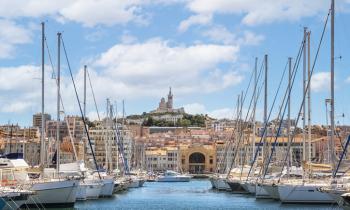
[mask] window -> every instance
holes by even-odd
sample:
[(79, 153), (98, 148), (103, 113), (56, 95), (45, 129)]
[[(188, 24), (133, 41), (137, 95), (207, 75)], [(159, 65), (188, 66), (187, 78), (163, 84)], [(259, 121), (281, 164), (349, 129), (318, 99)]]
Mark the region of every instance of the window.
[(213, 159), (210, 159), (209, 163), (212, 164), (213, 164)]

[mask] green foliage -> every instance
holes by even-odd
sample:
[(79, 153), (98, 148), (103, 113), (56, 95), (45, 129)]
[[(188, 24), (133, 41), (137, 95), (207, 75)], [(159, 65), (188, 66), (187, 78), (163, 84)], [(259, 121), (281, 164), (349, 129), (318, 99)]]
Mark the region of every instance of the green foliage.
[(184, 114), (182, 119), (178, 119), (176, 123), (164, 120), (155, 120), (152, 116), (148, 116), (144, 122), (143, 123), (144, 126), (150, 126), (169, 127), (175, 127), (173, 126), (180, 127), (203, 127), (205, 126), (206, 116), (204, 115), (196, 115)]

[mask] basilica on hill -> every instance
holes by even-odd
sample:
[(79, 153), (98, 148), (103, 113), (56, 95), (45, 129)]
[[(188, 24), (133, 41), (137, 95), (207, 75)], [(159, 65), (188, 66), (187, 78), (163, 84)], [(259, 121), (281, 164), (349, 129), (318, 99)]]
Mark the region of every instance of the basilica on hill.
[(159, 103), (159, 105), (157, 109), (153, 111), (150, 112), (153, 113), (176, 113), (181, 114), (185, 113), (184, 108), (182, 107), (177, 109), (173, 108), (173, 96), (172, 91), (170, 86), (169, 91), (167, 98), (167, 100), (166, 102), (164, 97), (162, 97)]

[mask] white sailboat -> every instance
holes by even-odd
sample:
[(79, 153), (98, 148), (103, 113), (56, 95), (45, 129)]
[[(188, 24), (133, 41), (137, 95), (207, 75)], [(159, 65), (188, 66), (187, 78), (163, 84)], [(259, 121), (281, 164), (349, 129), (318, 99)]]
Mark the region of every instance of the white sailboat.
[[(335, 199), (329, 194), (320, 192), (319, 189), (324, 187), (331, 186), (331, 180), (318, 180), (318, 183), (314, 180), (305, 180), (301, 181), (299, 180), (297, 181), (291, 181), (283, 183), (278, 185), (278, 189), (281, 201), (281, 202), (286, 203), (335, 203)], [(334, 5), (335, 7), (334, 0), (332, 0), (330, 13), (331, 17), (331, 102), (331, 126), (330, 151), (332, 167), (333, 171), (335, 169), (334, 136), (335, 127), (334, 120), (334, 14), (335, 12)], [(304, 87), (304, 91), (310, 87), (310, 78), (309, 76), (306, 89)], [(310, 132), (309, 135), (309, 163), (310, 161), (310, 138)], [(306, 39), (306, 30), (304, 33), (304, 43)], [(305, 144), (304, 140), (304, 154), (306, 153)], [(306, 52), (304, 47), (304, 56)], [(305, 91), (304, 96), (305, 98)], [(304, 112), (305, 114), (305, 107)], [(310, 123), (309, 126), (310, 129)], [(305, 155), (304, 158), (305, 161)]]
[(192, 177), (189, 175), (184, 175), (174, 171), (169, 170), (165, 172), (164, 175), (159, 176), (157, 180), (157, 182), (188, 182), (190, 181)]

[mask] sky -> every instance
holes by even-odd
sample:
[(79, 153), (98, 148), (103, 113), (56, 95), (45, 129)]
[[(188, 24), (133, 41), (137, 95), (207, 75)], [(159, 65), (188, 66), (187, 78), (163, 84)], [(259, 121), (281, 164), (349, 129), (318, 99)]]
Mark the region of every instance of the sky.
[[(87, 64), (100, 115), (105, 115), (107, 97), (121, 110), (121, 101), (125, 100), (125, 111), (127, 115), (151, 111), (157, 107), (161, 97), (166, 97), (171, 85), (174, 96), (174, 107), (184, 107), (186, 112), (193, 114), (207, 114), (215, 118), (234, 118), (238, 94), (247, 89), (248, 83), (254, 68), (255, 57), (258, 57), (258, 69), (260, 69), (264, 55), (268, 53), (268, 110), (270, 108), (287, 61), (288, 57), (296, 58), (303, 36), (303, 28), (307, 26), (311, 33), (311, 63), (313, 65), (316, 51), (330, 4), (330, 0), (214, 0), (63, 0), (59, 1), (43, 0), (0, 0), (0, 54), (0, 124), (11, 123), (27, 126), (31, 125), (33, 114), (41, 111), (41, 22), (45, 22), (47, 45), (45, 52), (45, 110), (56, 119), (56, 84), (53, 72), (57, 70), (57, 32), (61, 32), (74, 78), (76, 82), (80, 100), (83, 96), (83, 66)], [(349, 102), (350, 74), (348, 70), (350, 63), (350, 0), (337, 0), (335, 20), (335, 107), (336, 124), (350, 124)], [(319, 56), (315, 63), (314, 72), (311, 82), (311, 119), (313, 124), (326, 124), (326, 110), (325, 99), (330, 97), (330, 28), (328, 24), (320, 50)], [(80, 115), (63, 49), (61, 53), (61, 91), (65, 115)], [(292, 117), (296, 118), (302, 99), (302, 60), (292, 92)], [(92, 120), (97, 118), (91, 89), (88, 84), (87, 95), (87, 114)], [(272, 118), (276, 117), (288, 81), (285, 76), (272, 113)], [(260, 92), (257, 105), (257, 119), (262, 121), (263, 99), (263, 92)], [(247, 111), (252, 93), (250, 86), (243, 108)]]

